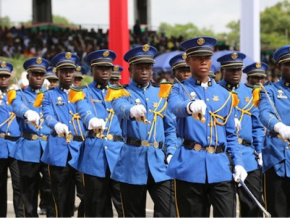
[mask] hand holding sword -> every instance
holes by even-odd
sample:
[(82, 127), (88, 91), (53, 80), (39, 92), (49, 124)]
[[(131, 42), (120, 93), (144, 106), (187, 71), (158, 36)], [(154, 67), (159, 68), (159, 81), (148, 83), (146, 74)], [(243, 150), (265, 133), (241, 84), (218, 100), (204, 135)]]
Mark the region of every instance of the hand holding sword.
[(146, 116), (146, 109), (141, 103), (140, 99), (137, 98), (135, 101), (136, 105), (134, 106), (130, 109), (130, 113), (131, 117), (135, 117), (136, 119), (136, 121), (146, 123), (144, 124), (148, 124), (151, 122), (147, 120), (145, 114)]
[[(194, 101), (189, 103), (188, 105), (188, 109), (189, 113), (191, 111), (193, 112), (191, 113), (193, 118), (199, 120), (203, 123), (205, 123), (206, 120), (204, 116), (205, 116), (206, 108), (207, 107), (204, 101), (202, 100), (196, 100)], [(179, 83), (186, 94), (190, 100), (194, 100), (194, 99), (188, 92), (180, 81), (175, 77), (175, 80)], [(194, 103), (195, 102), (197, 103)]]

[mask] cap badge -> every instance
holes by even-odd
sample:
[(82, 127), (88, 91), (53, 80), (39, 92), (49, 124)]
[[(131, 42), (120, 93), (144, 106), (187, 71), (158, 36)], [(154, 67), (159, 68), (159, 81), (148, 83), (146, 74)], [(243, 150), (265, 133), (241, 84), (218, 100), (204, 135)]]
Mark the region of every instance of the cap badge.
[(119, 70), (119, 66), (114, 66), (113, 71), (115, 71), (115, 72)]
[(41, 56), (40, 58), (39, 56), (36, 60), (37, 65), (38, 64), (41, 64), (42, 62)]
[(4, 68), (6, 67), (6, 62), (4, 60), (1, 64), (1, 67)]
[(144, 44), (146, 45), (143, 45), (142, 50), (145, 52), (149, 51), (150, 47), (148, 44)]
[(81, 66), (78, 66), (76, 69), (76, 71), (81, 71)]
[(261, 67), (261, 63), (259, 62), (256, 63), (256, 68), (260, 68)]
[(206, 41), (202, 38), (199, 38), (197, 41), (198, 46), (199, 45), (203, 45), (205, 42)]
[(182, 56), (183, 59), (185, 60), (187, 57), (186, 53), (183, 53)]
[(56, 73), (56, 69), (55, 66), (52, 70), (52, 72)]
[(103, 54), (104, 58), (105, 57), (109, 56), (110, 52), (109, 51), (105, 51)]
[(238, 54), (237, 53), (233, 53), (231, 56), (232, 59), (237, 59), (238, 58)]
[(67, 52), (65, 55), (66, 59), (70, 59), (72, 56), (71, 52)]

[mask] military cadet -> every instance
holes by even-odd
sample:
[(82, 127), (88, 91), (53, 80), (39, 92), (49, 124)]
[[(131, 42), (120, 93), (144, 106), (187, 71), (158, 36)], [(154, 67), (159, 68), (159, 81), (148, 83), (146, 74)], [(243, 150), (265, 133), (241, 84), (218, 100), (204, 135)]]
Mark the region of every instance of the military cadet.
[(216, 78), (216, 74), (217, 70), (215, 65), (213, 64), (212, 64), (208, 75), (209, 77), (215, 79)]
[(243, 70), (244, 73), (247, 74), (247, 82), (245, 85), (250, 88), (254, 88), (253, 87), (258, 85), (259, 86), (261, 82), (264, 86), (267, 76), (268, 65), (266, 63), (260, 62), (255, 62), (245, 67)]
[(290, 131), (290, 119), (289, 115), (290, 101), (290, 45), (285, 45), (275, 51), (274, 56), (278, 69), (281, 73), (281, 79), (261, 89), (261, 97), (259, 106), (260, 114), (260, 119), (261, 121), (267, 129), (267, 131), (262, 151), (263, 155), (263, 171), (265, 174), (264, 179), (265, 177), (264, 183), (265, 189), (264, 191), (266, 207), (273, 217), (290, 217), (290, 161), (290, 151), (289, 147)]
[[(85, 215), (91, 217), (102, 217), (113, 216), (111, 197), (119, 216), (122, 216), (122, 209), (120, 197), (120, 191), (119, 184), (110, 178), (112, 172), (115, 166), (120, 150), (124, 143), (123, 141), (122, 132), (118, 119), (113, 110), (110, 102), (104, 101), (107, 91), (108, 83), (111, 77), (113, 65), (112, 61), (116, 58), (116, 54), (110, 50), (100, 50), (89, 53), (85, 60), (91, 67), (91, 71), (94, 78), (93, 82), (86, 87), (83, 91), (87, 99), (75, 99), (73, 92), (75, 90), (71, 90), (70, 97), (76, 101), (77, 110), (87, 127), (88, 133), (84, 144), (83, 144), (78, 157), (70, 162), (73, 167), (84, 173), (85, 193)], [(104, 129), (106, 126), (106, 130), (101, 134), (96, 134), (93, 130), (100, 129)]]
[[(181, 43), (181, 48), (187, 52), (186, 64), (190, 66), (192, 77), (180, 84), (174, 85), (168, 100), (169, 107), (177, 117), (177, 132), (179, 136), (183, 138), (183, 144), (177, 149), (168, 166), (167, 174), (175, 179), (175, 191), (178, 216), (184, 217), (203, 216), (208, 216), (208, 196), (213, 207), (213, 215), (233, 217), (235, 213), (236, 206), (235, 201), (235, 184), (233, 181), (233, 175), (235, 181), (244, 180), (247, 176), (241, 156), (237, 149), (238, 141), (235, 133), (234, 116), (231, 112), (236, 102), (236, 96), (215, 83), (214, 80), (208, 77), (211, 64), (211, 58), (216, 40), (210, 37), (191, 38)], [(227, 152), (229, 152), (234, 166), (234, 175), (232, 174), (230, 161)]]
[(47, 70), (47, 72), (45, 76), (45, 77), (49, 82), (50, 83), (48, 88), (46, 89), (51, 89), (57, 87), (58, 85), (58, 78), (55, 73), (54, 70), (54, 68), (53, 67), (49, 67)]
[[(49, 128), (44, 123), (42, 107), (39, 107), (41, 102), (37, 97), (37, 92), (41, 97), (41, 90), (45, 76), (46, 70), (48, 66), (48, 61), (39, 57), (37, 58), (32, 58), (25, 61), (23, 65), (24, 69), (28, 72), (27, 77), (30, 85), (24, 90), (20, 89), (19, 91), (11, 90), (8, 93), (8, 103), (12, 105), (15, 114), (16, 114), (22, 134), (22, 137), (17, 142), (17, 146), (13, 155), (18, 161), (21, 183), (21, 194), (23, 202), (24, 216), (31, 217), (37, 217), (38, 198), (38, 194), (40, 177), (40, 173), (45, 176), (48, 177), (46, 168), (47, 166), (40, 162), (41, 155), (46, 146), (48, 136), (50, 132)], [(49, 216), (55, 216), (53, 208), (53, 202), (51, 196), (49, 203), (47, 214)]]
[(179, 54), (170, 59), (169, 63), (172, 69), (172, 74), (173, 78), (177, 78), (180, 82), (181, 81), (188, 79), (190, 76), (190, 69), (188, 65), (187, 65), (185, 61), (186, 55), (184, 52), (183, 54)]
[(153, 86), (149, 83), (152, 73), (152, 66), (154, 62), (154, 56), (157, 52), (155, 48), (147, 44), (129, 50), (124, 56), (124, 60), (129, 63), (129, 71), (133, 80), (127, 87), (123, 88), (110, 87), (105, 100), (111, 101), (115, 113), (120, 120), (123, 136), (126, 140), (122, 148), (111, 178), (120, 182), (123, 211), (123, 216), (145, 217), (146, 199), (147, 189), (154, 203), (154, 216), (176, 216), (175, 211), (172, 178), (164, 174), (167, 168), (166, 164), (167, 160), (166, 156), (173, 154), (176, 149), (176, 134), (174, 125), (171, 114), (166, 108), (167, 104), (166, 99), (158, 97), (159, 92), (159, 88)]
[(112, 75), (111, 73), (110, 83), (111, 85), (120, 86), (121, 72), (123, 71), (123, 67), (122, 67), (118, 65), (114, 65)]
[(4, 61), (0, 62), (0, 114), (1, 112), (0, 121), (0, 194), (0, 217), (6, 217), (7, 213), (7, 188), (8, 168), (9, 168), (12, 180), (13, 196), (13, 203), (15, 215), (16, 217), (20, 217), (24, 216), (23, 209), (23, 204), (21, 199), (20, 186), (20, 178), (19, 171), (16, 159), (15, 159), (10, 156), (16, 146), (16, 141), (20, 138), (21, 134), (16, 118), (11, 106), (7, 104), (7, 92), (10, 81), (11, 73), (13, 69), (12, 64)]
[(77, 171), (68, 165), (68, 161), (76, 155), (85, 136), (85, 132), (83, 124), (79, 116), (76, 111), (76, 106), (68, 100), (69, 88), (73, 83), (76, 65), (79, 61), (79, 57), (75, 54), (68, 52), (62, 52), (57, 55), (51, 60), (51, 64), (56, 68), (56, 74), (59, 79), (59, 86), (49, 91), (45, 92), (42, 103), (45, 122), (52, 131), (48, 141), (48, 145), (45, 149), (41, 160), (45, 163), (49, 165), (50, 176), (53, 196), (55, 201), (56, 216), (65, 217), (73, 216), (74, 211), (75, 185), (77, 185), (78, 190), (78, 196), (81, 201), (78, 211), (78, 216), (83, 216), (83, 190), (81, 177), (81, 173)]
[[(245, 54), (238, 52), (234, 52), (224, 55), (216, 60), (221, 63), (221, 69), (223, 76), (223, 80), (219, 82), (220, 85), (230, 92), (235, 91), (239, 97), (239, 102), (234, 111), (235, 116), (237, 132), (239, 144), (239, 150), (241, 151), (245, 169), (248, 174), (245, 183), (254, 196), (258, 199), (261, 204), (263, 204), (262, 195), (263, 195), (261, 170), (262, 164), (262, 155), (261, 151), (264, 138), (264, 128), (259, 119), (259, 110), (255, 107), (254, 107), (252, 95), (252, 89), (247, 87), (244, 83), (240, 82), (241, 80), (243, 64), (243, 60), (246, 56)], [(248, 194), (242, 187), (238, 187), (238, 192), (240, 203), (240, 217), (261, 217), (263, 215), (259, 208), (248, 195)], [(257, 72), (261, 67), (260, 62), (255, 65), (256, 70), (253, 72)]]

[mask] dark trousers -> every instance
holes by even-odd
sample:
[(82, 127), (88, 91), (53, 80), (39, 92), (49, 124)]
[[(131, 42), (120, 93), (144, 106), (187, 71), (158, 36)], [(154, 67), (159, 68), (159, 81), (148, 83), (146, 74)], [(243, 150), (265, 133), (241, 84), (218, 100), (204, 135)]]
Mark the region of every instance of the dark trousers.
[(84, 192), (81, 173), (77, 171), (67, 164), (67, 167), (61, 167), (53, 166), (49, 165), (49, 172), (50, 174), (52, 191), (55, 203), (56, 211), (56, 216), (61, 217), (70, 217), (74, 215), (75, 190), (75, 187), (77, 187), (77, 192), (81, 202), (78, 208), (78, 217), (84, 217), (84, 207), (83, 202), (84, 196)]
[(176, 201), (178, 216), (183, 217), (209, 217), (209, 210), (210, 206), (209, 201), (213, 207), (213, 213), (214, 217), (236, 217), (236, 198), (235, 185), (233, 181), (208, 184), (193, 183), (177, 180), (175, 180), (176, 184), (175, 188), (176, 196)]
[(56, 216), (54, 204), (52, 196), (51, 184), (48, 171), (48, 165), (44, 164), (44, 166), (42, 169), (40, 177), (39, 189), (40, 197), (40, 201), (39, 206), (41, 209), (45, 209), (47, 217), (54, 217)]
[(290, 178), (284, 177), (280, 177), (278, 176), (273, 168), (270, 168), (269, 170), (265, 172), (264, 184), (265, 188), (264, 192), (266, 208), (270, 214), (274, 217), (289, 217), (290, 215)]
[(120, 183), (120, 186), (124, 217), (146, 217), (146, 203), (147, 189), (154, 203), (154, 217), (176, 217), (175, 203), (174, 198), (174, 189), (173, 180), (171, 180), (155, 183), (153, 177), (149, 172), (147, 185), (135, 185), (124, 183)]
[[(38, 217), (37, 211), (38, 203), (38, 194), (40, 182), (40, 172), (47, 177), (48, 177), (47, 165), (46, 165), (42, 163), (37, 163), (18, 161), (19, 170), (21, 179), (21, 195), (24, 206), (24, 216), (29, 217)], [(51, 195), (50, 198), (48, 202), (49, 206), (47, 212), (47, 216), (52, 217), (55, 215), (53, 208), (53, 200)]]
[(110, 179), (110, 173), (107, 169), (106, 177), (102, 178), (85, 174), (84, 175), (85, 197), (85, 216), (90, 217), (113, 217), (112, 204), (112, 200), (119, 217), (123, 216), (122, 215), (122, 208), (120, 194), (120, 186), (118, 182)]
[(14, 159), (9, 157), (8, 159), (0, 159), (0, 217), (6, 217), (7, 211), (7, 186), (8, 168), (9, 168), (11, 176), (12, 181), (13, 195), (13, 203), (15, 215), (17, 217), (22, 217), (24, 216), (23, 211), (23, 204), (21, 199), (21, 195), (20, 178), (17, 160)]
[[(238, 190), (238, 194), (240, 202), (240, 216), (243, 217), (263, 217), (263, 214), (255, 202), (251, 199), (247, 193), (243, 188), (244, 187), (239, 187)], [(248, 175), (245, 181), (245, 183), (249, 189), (259, 202), (263, 205), (264, 205), (263, 198), (262, 200), (263, 191), (261, 169), (257, 169), (257, 170), (250, 172), (248, 172)]]

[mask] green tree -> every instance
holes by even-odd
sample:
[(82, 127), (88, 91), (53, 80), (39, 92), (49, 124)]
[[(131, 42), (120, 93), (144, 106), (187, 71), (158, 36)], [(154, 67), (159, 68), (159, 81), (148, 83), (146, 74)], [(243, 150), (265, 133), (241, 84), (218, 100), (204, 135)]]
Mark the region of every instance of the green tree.
[(12, 27), (12, 22), (11, 22), (9, 17), (7, 16), (3, 17), (1, 17), (0, 20), (0, 26), (5, 27), (5, 26), (8, 27)]
[(79, 26), (73, 23), (69, 22), (67, 18), (57, 15), (53, 15), (53, 23), (57, 24), (61, 24), (66, 26), (77, 27)]

